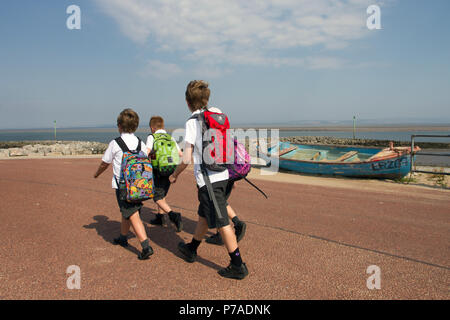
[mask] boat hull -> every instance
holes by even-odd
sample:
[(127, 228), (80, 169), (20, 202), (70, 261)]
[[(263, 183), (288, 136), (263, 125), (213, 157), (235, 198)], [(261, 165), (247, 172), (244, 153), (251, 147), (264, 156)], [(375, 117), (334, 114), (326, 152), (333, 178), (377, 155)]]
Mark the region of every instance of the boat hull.
[[(321, 175), (342, 176), (349, 177), (368, 178), (391, 179), (399, 179), (405, 176), (410, 172), (411, 166), (411, 154), (402, 154), (397, 156), (386, 158), (367, 161), (353, 162), (334, 162), (312, 161), (298, 160), (281, 157), (277, 158), (278, 164), (280, 168), (301, 173)], [(344, 152), (352, 151), (356, 151), (374, 154), (383, 149), (368, 149), (348, 147), (341, 148), (331, 147), (332, 150), (340, 149)], [(309, 146), (295, 145), (301, 148), (310, 148), (319, 146)], [(284, 145), (282, 149), (286, 149), (288, 145)], [(289, 146), (295, 146), (290, 144)]]
[(310, 174), (330, 175), (351, 177), (370, 178), (393, 179), (398, 179), (407, 175), (410, 171), (410, 166), (411, 164), (409, 155), (406, 155), (393, 159), (380, 160), (366, 163), (322, 163), (279, 159), (279, 167), (287, 170)]

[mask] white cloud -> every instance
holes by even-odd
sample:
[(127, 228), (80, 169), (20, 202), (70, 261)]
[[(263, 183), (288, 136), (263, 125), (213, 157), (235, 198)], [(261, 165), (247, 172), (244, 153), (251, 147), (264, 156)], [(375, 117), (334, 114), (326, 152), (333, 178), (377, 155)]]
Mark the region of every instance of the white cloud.
[(161, 79), (167, 79), (179, 74), (182, 72), (181, 68), (179, 67), (175, 64), (169, 63), (165, 63), (158, 60), (149, 60), (144, 68), (140, 73), (144, 76), (150, 76), (155, 77)]
[[(319, 58), (298, 57), (293, 54), (294, 49), (315, 47), (326, 51), (343, 49), (349, 46), (350, 42), (367, 36), (369, 32), (366, 27), (366, 9), (374, 0), (204, 0), (97, 0), (105, 12), (117, 21), (122, 32), (134, 41), (140, 44), (152, 43), (161, 51), (179, 54), (184, 59), (204, 66), (212, 65), (228, 67), (242, 65), (292, 65), (313, 68), (335, 68), (342, 64), (338, 59), (324, 57), (323, 51)], [(173, 64), (168, 68), (177, 71)], [(158, 68), (163, 66), (150, 66)]]

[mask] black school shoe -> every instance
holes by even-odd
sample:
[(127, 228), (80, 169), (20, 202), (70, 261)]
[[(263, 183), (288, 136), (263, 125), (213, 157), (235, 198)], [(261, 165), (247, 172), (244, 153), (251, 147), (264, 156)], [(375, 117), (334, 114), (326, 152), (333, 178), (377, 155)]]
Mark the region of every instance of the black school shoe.
[[(238, 242), (242, 240), (245, 234), (246, 230), (246, 223), (241, 221), (233, 227), (235, 228), (235, 233), (237, 241)], [(205, 239), (207, 240), (204, 240), (208, 243), (216, 245), (223, 245), (224, 243), (221, 236), (219, 232), (217, 232), (217, 233)]]
[(149, 259), (150, 256), (154, 253), (152, 247), (150, 246), (146, 248), (142, 250), (143, 251), (138, 254), (138, 259), (141, 260), (145, 260)]
[(176, 232), (181, 232), (183, 228), (182, 218), (180, 213), (171, 211), (169, 214), (169, 218), (171, 222), (175, 224), (176, 230)]
[(244, 263), (239, 267), (235, 266), (231, 262), (229, 266), (218, 271), (218, 274), (223, 277), (228, 278), (241, 280), (245, 278), (248, 274), (248, 270), (245, 263)]
[(217, 232), (217, 233), (207, 238), (206, 239), (205, 241), (210, 244), (219, 245), (223, 245), (224, 243), (221, 236), (219, 232)]
[(164, 222), (164, 219), (162, 214), (156, 214), (156, 215), (155, 219), (151, 220), (149, 224), (156, 225), (162, 226)]
[(184, 260), (190, 263), (192, 263), (196, 260), (197, 254), (196, 252), (192, 252), (189, 248), (184, 242), (180, 242), (178, 245), (178, 248), (181, 253), (182, 253)]
[(123, 247), (127, 247), (128, 246), (128, 242), (126, 238), (118, 237), (119, 238), (115, 238), (114, 237), (113, 242), (115, 245), (119, 245)]

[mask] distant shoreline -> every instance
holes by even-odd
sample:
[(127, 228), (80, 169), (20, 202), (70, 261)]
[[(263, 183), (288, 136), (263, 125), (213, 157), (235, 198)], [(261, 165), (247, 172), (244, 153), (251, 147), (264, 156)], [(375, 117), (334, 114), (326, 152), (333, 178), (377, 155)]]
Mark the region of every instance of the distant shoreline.
[[(447, 126), (443, 125), (367, 125), (358, 127), (356, 127), (356, 132), (396, 132), (419, 131), (449, 131), (450, 135), (450, 125)], [(277, 129), (281, 131), (330, 131), (353, 132), (353, 126), (265, 126), (257, 125), (253, 126), (249, 125), (243, 125), (241, 126), (233, 126), (232, 129)], [(116, 132), (118, 128), (94, 128), (57, 128), (57, 132)], [(0, 133), (29, 132), (54, 132), (54, 128), (50, 128), (46, 129), (0, 129)], [(139, 128), (136, 132), (149, 132), (149, 128)], [(180, 128), (183, 128), (183, 126), (178, 127), (168, 126), (166, 130), (172, 130)]]

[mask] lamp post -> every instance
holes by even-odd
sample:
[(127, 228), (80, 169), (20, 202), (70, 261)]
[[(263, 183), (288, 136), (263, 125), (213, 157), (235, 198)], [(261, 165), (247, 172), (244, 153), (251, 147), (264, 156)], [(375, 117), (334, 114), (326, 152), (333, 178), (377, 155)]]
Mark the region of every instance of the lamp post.
[(356, 129), (356, 116), (353, 116), (353, 139), (355, 139)]

